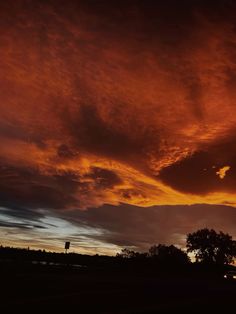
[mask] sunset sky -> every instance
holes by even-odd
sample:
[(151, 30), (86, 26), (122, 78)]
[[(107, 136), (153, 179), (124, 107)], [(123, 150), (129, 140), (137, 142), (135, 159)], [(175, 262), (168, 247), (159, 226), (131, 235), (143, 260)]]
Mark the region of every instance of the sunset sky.
[(229, 0), (113, 0), (9, 0), (0, 2), (0, 244), (5, 245), (57, 251), (63, 251), (65, 241), (71, 241), (71, 251), (92, 254), (115, 254), (124, 247), (143, 252), (155, 243), (172, 244), (185, 248), (186, 233), (206, 227), (225, 232), (236, 237), (236, 2)]

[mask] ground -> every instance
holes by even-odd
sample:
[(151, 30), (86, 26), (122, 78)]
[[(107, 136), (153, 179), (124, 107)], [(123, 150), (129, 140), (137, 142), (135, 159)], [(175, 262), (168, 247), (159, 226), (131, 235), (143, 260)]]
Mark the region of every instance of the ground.
[(227, 281), (219, 276), (182, 274), (156, 273), (145, 271), (113, 269), (90, 269), (86, 268), (76, 269), (47, 266), (32, 265), (28, 268), (22, 267), (10, 267), (2, 262), (1, 267), (1, 305), (2, 313), (23, 312), (39, 313), (48, 312), (53, 313), (57, 312), (82, 313), (126, 314), (135, 313), (204, 313), (225, 312), (235, 307), (236, 282)]

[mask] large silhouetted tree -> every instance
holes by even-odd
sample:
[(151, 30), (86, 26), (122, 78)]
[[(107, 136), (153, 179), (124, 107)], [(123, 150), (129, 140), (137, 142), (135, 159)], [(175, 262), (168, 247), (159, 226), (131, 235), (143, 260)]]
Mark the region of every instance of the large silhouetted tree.
[(187, 252), (194, 252), (195, 256), (197, 262), (213, 263), (220, 264), (228, 264), (232, 262), (234, 257), (236, 257), (236, 243), (229, 234), (226, 234), (222, 232), (217, 233), (216, 231), (212, 229), (210, 230), (206, 228), (189, 234), (187, 236)]

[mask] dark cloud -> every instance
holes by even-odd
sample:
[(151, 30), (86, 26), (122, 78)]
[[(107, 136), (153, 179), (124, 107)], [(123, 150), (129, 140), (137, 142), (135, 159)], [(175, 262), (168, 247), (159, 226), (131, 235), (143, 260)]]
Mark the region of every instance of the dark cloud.
[[(56, 175), (43, 175), (35, 169), (20, 168), (15, 166), (1, 167), (0, 180), (0, 204), (1, 206), (19, 210), (19, 215), (23, 215), (29, 213), (33, 215), (35, 214), (27, 209), (50, 208), (62, 208), (71, 204), (75, 203), (74, 194), (78, 185), (73, 175), (67, 173)], [(39, 215), (36, 211), (35, 216)]]
[(12, 222), (0, 221), (0, 225), (1, 227), (10, 228), (18, 228), (20, 231), (20, 229), (27, 230), (32, 230), (33, 228), (42, 229), (47, 229), (47, 227), (40, 225), (32, 225), (28, 223), (18, 223), (18, 222), (16, 223)]
[(120, 192), (126, 200), (132, 199), (136, 197), (144, 198), (144, 200), (146, 196), (145, 193), (141, 190), (143, 189), (121, 189)]
[(62, 170), (57, 173), (41, 173), (39, 170), (13, 166), (2, 166), (0, 176), (0, 206), (8, 208), (12, 216), (16, 218), (21, 218), (29, 216), (32, 218), (39, 218), (42, 216), (36, 209), (57, 209), (76, 208), (80, 207), (80, 199), (86, 198), (93, 195), (93, 191), (111, 189), (117, 185), (122, 184), (122, 181), (118, 175), (113, 171), (97, 167), (90, 167), (85, 174), (80, 174), (77, 170), (77, 172)]
[(77, 156), (79, 154), (77, 153), (72, 150), (65, 144), (60, 144), (57, 150), (57, 152), (58, 156), (62, 158), (72, 158)]
[[(236, 136), (230, 139), (230, 137), (224, 140), (207, 147), (205, 150), (200, 150), (191, 156), (168, 167), (162, 170), (160, 174), (160, 179), (165, 183), (182, 192), (198, 194), (207, 194), (213, 192), (228, 192), (235, 193), (236, 189), (236, 171), (235, 173), (236, 165)], [(217, 175), (218, 170), (228, 165), (230, 168), (227, 172), (224, 178), (220, 179)]]
[(19, 228), (19, 230), (21, 229), (25, 230), (32, 229), (32, 226), (29, 225), (25, 223), (18, 223), (10, 222), (0, 221), (0, 227), (15, 228)]
[(188, 206), (184, 205), (174, 206), (156, 206), (145, 208), (123, 204), (119, 206), (104, 205), (98, 208), (91, 208), (86, 211), (77, 211), (69, 213), (65, 218), (76, 224), (88, 226), (97, 229), (104, 230), (103, 234), (95, 235), (91, 235), (92, 238), (101, 240), (104, 242), (115, 244), (122, 247), (127, 246), (133, 246), (140, 250), (145, 250), (155, 243), (176, 244), (185, 247), (186, 235), (189, 233), (205, 227), (230, 233), (231, 235), (236, 236), (235, 228), (236, 218), (236, 212), (234, 207), (219, 205), (212, 205), (200, 204)]
[(92, 167), (91, 170), (91, 171), (88, 176), (89, 177), (95, 180), (97, 187), (103, 189), (110, 188), (114, 186), (122, 183), (122, 181), (119, 177), (115, 172), (109, 170), (96, 167)]
[(9, 217), (13, 218), (17, 220), (19, 219), (23, 219), (33, 221), (38, 221), (44, 217), (44, 215), (43, 213), (39, 211), (21, 207), (17, 205), (17, 207), (12, 200), (12, 202), (4, 202), (3, 200), (3, 202), (0, 206), (5, 206), (1, 209), (0, 207), (0, 215), (2, 211), (2, 213), (7, 215)]
[[(96, 107), (88, 105), (85, 105), (80, 108), (78, 121), (74, 120), (72, 132), (73, 136), (78, 141), (77, 145), (86, 151), (94, 153), (101, 156), (104, 156), (129, 163), (141, 167), (145, 157), (145, 150), (147, 143), (150, 145), (152, 141), (152, 135), (150, 131), (143, 129), (143, 125), (138, 125), (134, 116), (132, 126), (133, 130), (128, 134), (126, 128), (122, 127), (122, 123), (116, 127), (114, 124), (111, 124), (104, 118)], [(115, 107), (119, 116), (115, 117), (115, 113), (110, 112), (111, 119), (121, 118), (122, 112), (119, 112), (119, 104), (115, 105)]]

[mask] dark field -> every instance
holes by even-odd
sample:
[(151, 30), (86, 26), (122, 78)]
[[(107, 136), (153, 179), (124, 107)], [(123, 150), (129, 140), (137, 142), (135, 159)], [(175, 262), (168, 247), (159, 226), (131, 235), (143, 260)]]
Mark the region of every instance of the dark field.
[(204, 273), (197, 273), (185, 272), (181, 274), (162, 272), (145, 271), (130, 269), (74, 269), (70, 267), (17, 264), (3, 262), (1, 264), (1, 313), (18, 313), (23, 311), (33, 313), (49, 312), (54, 313), (60, 311), (72, 313), (105, 313), (109, 314), (118, 313), (206, 313), (233, 311), (236, 301), (236, 282), (226, 280), (220, 276), (215, 276)]

